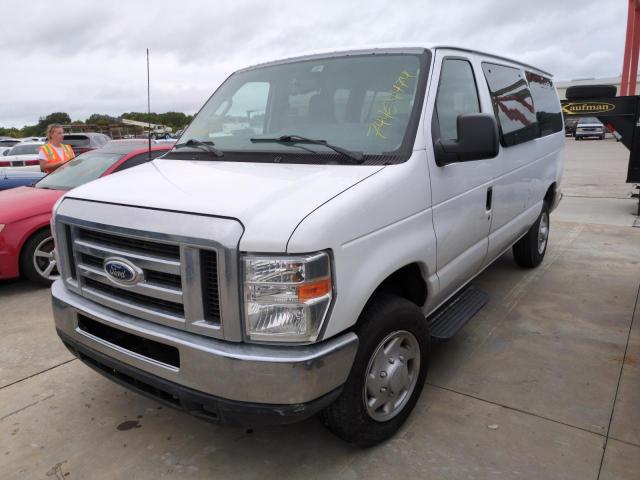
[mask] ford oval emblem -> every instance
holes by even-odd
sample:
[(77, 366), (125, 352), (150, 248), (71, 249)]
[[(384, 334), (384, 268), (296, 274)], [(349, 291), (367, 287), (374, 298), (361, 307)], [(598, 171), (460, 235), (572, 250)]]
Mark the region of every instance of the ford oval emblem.
[(111, 257), (106, 259), (103, 264), (104, 271), (109, 279), (117, 284), (129, 285), (133, 285), (137, 283), (142, 279), (143, 272), (144, 271), (127, 260), (120, 258)]

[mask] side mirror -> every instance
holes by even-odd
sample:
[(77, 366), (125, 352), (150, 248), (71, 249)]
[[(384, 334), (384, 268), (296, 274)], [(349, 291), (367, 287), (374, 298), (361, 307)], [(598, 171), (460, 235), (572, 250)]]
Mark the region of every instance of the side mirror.
[(441, 166), (451, 163), (487, 159), (497, 156), (499, 152), (499, 141), (497, 124), (494, 116), (490, 114), (478, 113), (459, 114), (457, 121), (458, 140), (438, 140), (435, 146), (436, 162)]
[(9, 150), (5, 150), (2, 154), (4, 156), (8, 156)]

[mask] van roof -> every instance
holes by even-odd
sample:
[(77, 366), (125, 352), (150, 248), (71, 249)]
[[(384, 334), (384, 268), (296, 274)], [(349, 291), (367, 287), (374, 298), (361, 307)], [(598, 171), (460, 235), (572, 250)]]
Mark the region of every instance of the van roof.
[(550, 73), (545, 71), (537, 67), (506, 57), (463, 47), (444, 45), (410, 44), (399, 43), (391, 43), (393, 44), (370, 45), (359, 47), (332, 50), (316, 51), (307, 52), (293, 56), (260, 63), (239, 70), (250, 70), (261, 67), (302, 60), (309, 59), (326, 57), (334, 55), (346, 56), (347, 55), (373, 53), (420, 53), (425, 50), (436, 50), (441, 49), (454, 50), (482, 55), (498, 60), (506, 61), (526, 68), (531, 69), (550, 77), (554, 76)]

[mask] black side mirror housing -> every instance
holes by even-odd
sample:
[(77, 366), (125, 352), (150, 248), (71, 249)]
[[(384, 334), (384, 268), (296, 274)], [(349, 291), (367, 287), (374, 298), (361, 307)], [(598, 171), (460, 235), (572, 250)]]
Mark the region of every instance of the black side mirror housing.
[(438, 165), (444, 165), (452, 163), (493, 158), (499, 154), (499, 141), (497, 124), (494, 115), (482, 113), (468, 113), (457, 116), (457, 122), (458, 140), (444, 140), (440, 139), (436, 141), (435, 149), (436, 161)]

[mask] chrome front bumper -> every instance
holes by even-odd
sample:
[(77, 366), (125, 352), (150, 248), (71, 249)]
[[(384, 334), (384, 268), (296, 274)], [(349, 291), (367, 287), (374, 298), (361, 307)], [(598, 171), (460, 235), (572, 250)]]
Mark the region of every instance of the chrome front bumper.
[[(351, 332), (315, 345), (299, 346), (270, 346), (228, 342), (214, 339), (143, 320), (112, 310), (92, 302), (69, 291), (59, 279), (52, 285), (52, 301), (56, 328), (67, 345), (84, 349), (153, 378), (219, 399), (256, 404), (283, 405), (304, 404), (315, 400), (341, 387), (348, 377), (358, 347), (358, 337)], [(79, 328), (78, 321), (79, 315), (121, 331), (176, 348), (179, 353), (179, 366), (172, 366), (121, 347)]]

